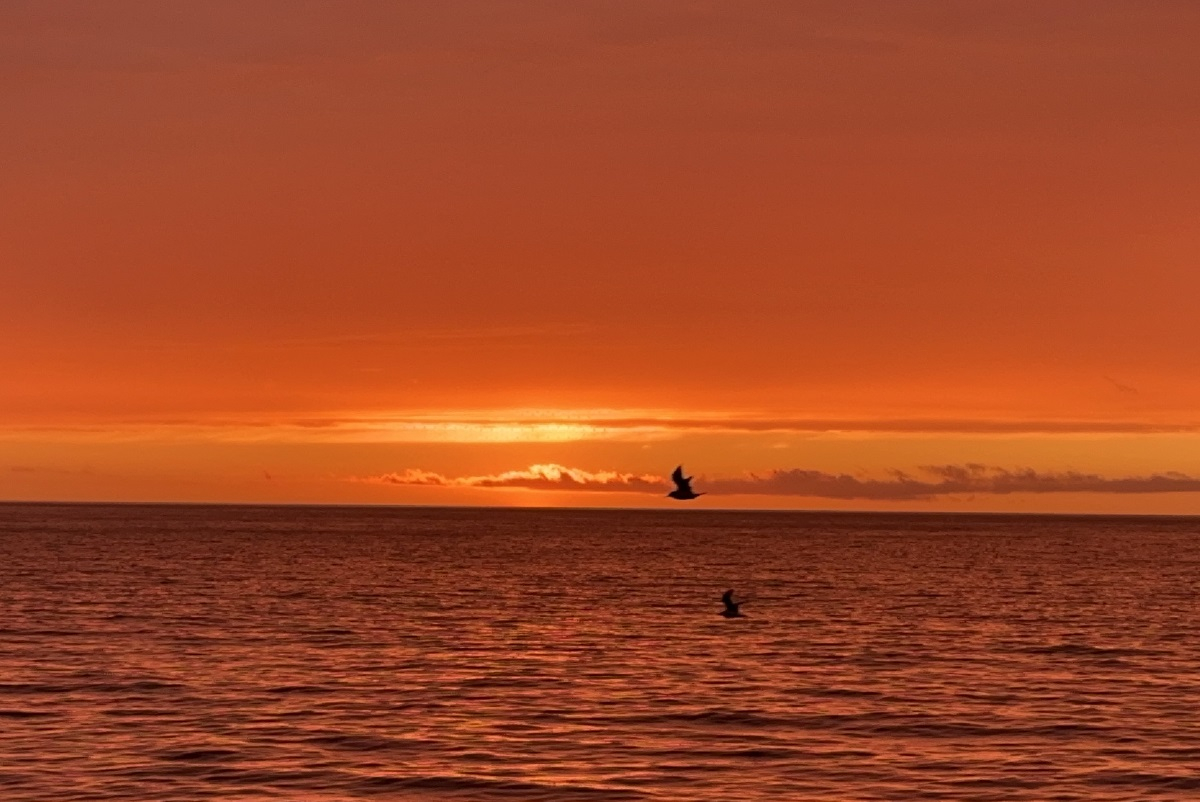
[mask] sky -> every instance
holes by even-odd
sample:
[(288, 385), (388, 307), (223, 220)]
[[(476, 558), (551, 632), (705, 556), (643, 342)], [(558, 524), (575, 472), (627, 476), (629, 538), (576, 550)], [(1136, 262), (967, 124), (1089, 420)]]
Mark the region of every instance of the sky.
[(1200, 5), (1188, 0), (1053, 0), (746, 2), (257, 0), (58, 2), (6, 1), (0, 11), (0, 499), (629, 506), (668, 506), (666, 475), (682, 461), (710, 507), (1200, 513), (1200, 148)]

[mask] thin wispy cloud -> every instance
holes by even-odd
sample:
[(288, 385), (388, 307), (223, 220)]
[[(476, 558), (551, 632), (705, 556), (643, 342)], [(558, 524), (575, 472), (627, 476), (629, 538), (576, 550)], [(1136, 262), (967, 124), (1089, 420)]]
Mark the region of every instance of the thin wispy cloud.
[(679, 432), (755, 432), (811, 434), (818, 433), (939, 434), (989, 435), (1000, 434), (1121, 434), (1186, 433), (1200, 431), (1200, 424), (1189, 422), (1167, 422), (1083, 420), (896, 419), (748, 418), (713, 418), (638, 419), (634, 418), (589, 420), (589, 424), (603, 428), (656, 428)]
[[(1029, 468), (1012, 469), (976, 464), (922, 466), (913, 473), (895, 470), (880, 478), (805, 469), (774, 470), (766, 473), (731, 477), (703, 478), (696, 483), (711, 494), (792, 496), (829, 499), (890, 501), (923, 500), (965, 494), (1007, 495), (1011, 494), (1092, 493), (1125, 494), (1200, 492), (1200, 478), (1173, 471), (1136, 476), (1112, 477), (1077, 471), (1037, 471)], [(355, 480), (364, 482), (394, 485), (654, 493), (664, 493), (669, 483), (660, 476), (609, 471), (589, 471), (556, 464), (541, 464), (524, 469), (484, 475), (450, 476), (414, 468)]]
[(353, 413), (270, 418), (243, 417), (235, 418), (123, 420), (72, 425), (0, 425), (0, 438), (60, 437), (64, 439), (137, 440), (151, 439), (277, 442), (495, 443), (609, 441), (640, 442), (706, 435), (853, 436), (1040, 436), (1200, 434), (1200, 421), (944, 419), (898, 418), (797, 418), (709, 413), (682, 414), (657, 410), (478, 410), (439, 412)]

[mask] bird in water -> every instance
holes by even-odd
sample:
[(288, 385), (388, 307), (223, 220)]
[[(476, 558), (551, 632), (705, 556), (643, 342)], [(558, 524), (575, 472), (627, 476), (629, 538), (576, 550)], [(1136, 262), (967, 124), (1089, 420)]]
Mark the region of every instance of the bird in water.
[(733, 599), (734, 590), (730, 589), (725, 591), (721, 599), (725, 609), (718, 614), (727, 618), (746, 617), (740, 611), (740, 605), (745, 602), (735, 602)]
[(666, 495), (669, 497), (680, 500), (686, 500), (695, 499), (705, 493), (697, 493), (692, 490), (691, 483), (693, 477), (684, 477), (683, 472), (682, 465), (679, 465), (670, 476), (677, 488)]

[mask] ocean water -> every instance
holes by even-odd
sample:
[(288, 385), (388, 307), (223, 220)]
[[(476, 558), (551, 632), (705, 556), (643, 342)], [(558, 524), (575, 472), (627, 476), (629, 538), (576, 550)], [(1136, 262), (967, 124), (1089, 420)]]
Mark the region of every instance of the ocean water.
[[(0, 799), (6, 800), (737, 800), (1200, 800), (1200, 519), (1089, 518), (677, 512), (0, 504)], [(750, 600), (740, 621), (719, 617), (719, 596), (728, 587)]]

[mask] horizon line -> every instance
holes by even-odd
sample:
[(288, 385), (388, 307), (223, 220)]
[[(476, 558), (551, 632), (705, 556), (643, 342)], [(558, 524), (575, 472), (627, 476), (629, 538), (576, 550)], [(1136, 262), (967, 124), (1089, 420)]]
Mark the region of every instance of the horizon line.
[(734, 507), (683, 507), (547, 505), (431, 504), (412, 504), (389, 502), (298, 502), (148, 500), (92, 500), (0, 499), (0, 506), (109, 506), (315, 508), (530, 511), (637, 512), (678, 514), (735, 513), (847, 515), (953, 516), (958, 517), (1044, 517), (1067, 518), (1139, 518), (1200, 520), (1200, 513), (1116, 512), (1019, 511), (1009, 510), (941, 510)]

